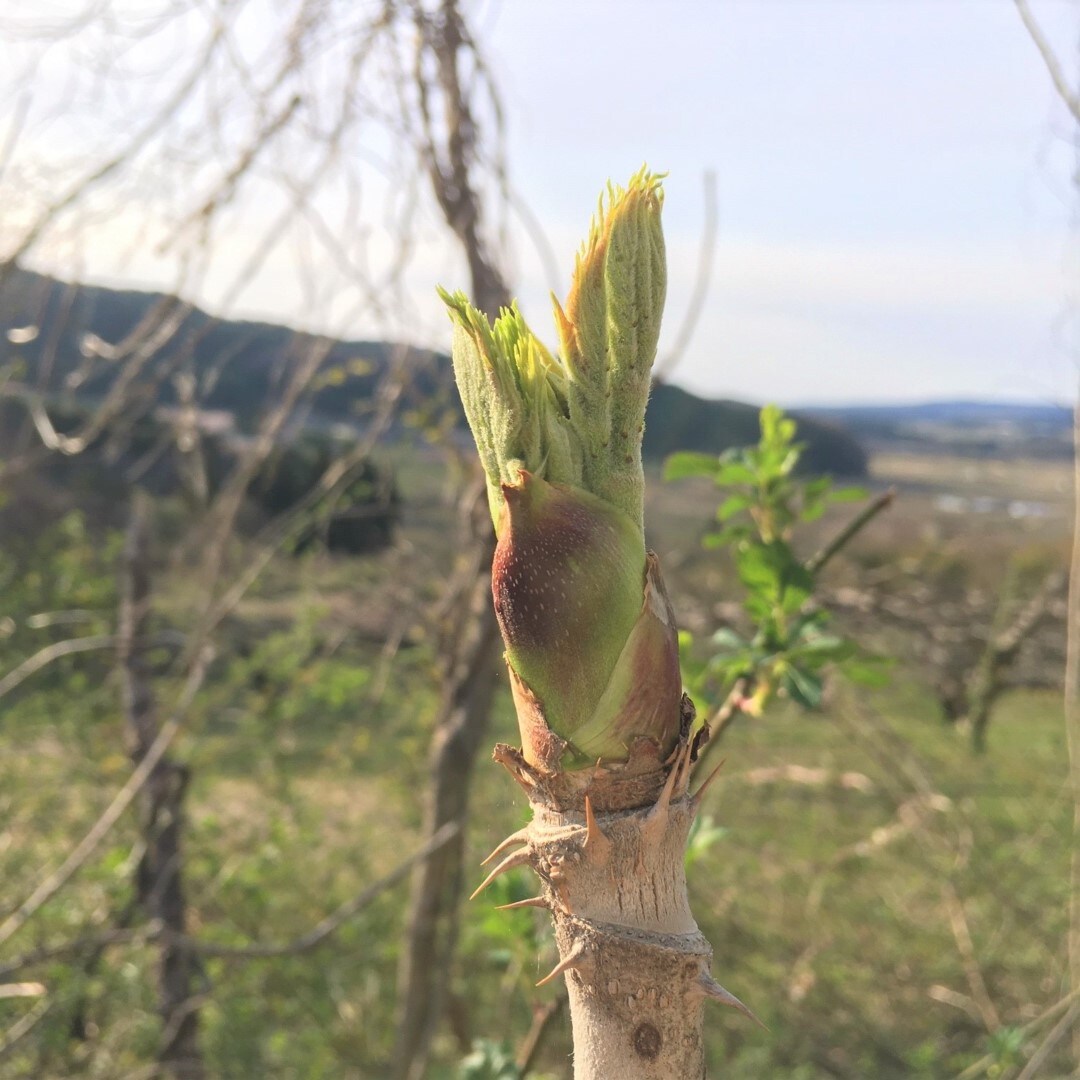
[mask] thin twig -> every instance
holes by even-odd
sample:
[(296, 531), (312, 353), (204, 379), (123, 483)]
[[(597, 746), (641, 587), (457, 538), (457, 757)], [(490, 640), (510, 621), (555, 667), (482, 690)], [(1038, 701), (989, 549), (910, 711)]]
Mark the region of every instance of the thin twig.
[(179, 111), (200, 84), (223, 37), (225, 25), (219, 22), (209, 37), (197, 61), (166, 102), (128, 141), (122, 149), (76, 182), (60, 197), (44, 209), (15, 246), (0, 262), (0, 285), (4, 284), (7, 276), (53, 222), (65, 211), (80, 200), (87, 192), (108, 178), (136, 156), (159, 132), (164, 124)]
[(963, 1012), (977, 1024), (983, 1023), (983, 1018), (975, 1001), (969, 996), (953, 990), (941, 984), (935, 984), (928, 988), (927, 995), (933, 1000), (948, 1005)]
[(416, 864), (425, 860), (457, 836), (461, 828), (459, 822), (448, 822), (432, 835), (426, 843), (389, 873), (367, 887), (318, 923), (308, 932), (290, 941), (264, 944), (254, 943), (244, 946), (216, 945), (188, 935), (172, 935), (179, 941), (195, 949), (203, 956), (240, 959), (269, 958), (300, 954), (310, 951), (322, 944), (346, 922), (383, 893), (405, 879)]
[(139, 928), (119, 928), (97, 934), (87, 935), (50, 946), (41, 946), (0, 965), (0, 978), (4, 978), (42, 963), (83, 952), (87, 952), (122, 944), (144, 944), (154, 940), (160, 931), (159, 923), (153, 922)]
[(876, 497), (854, 517), (816, 554), (807, 561), (806, 568), (811, 574), (816, 574), (880, 513), (891, 505), (896, 496), (896, 489), (891, 487)]
[(511, 188), (508, 192), (509, 206), (519, 217), (531, 241), (542, 266), (548, 289), (553, 295), (557, 295), (563, 286), (556, 256), (542, 224), (524, 197), (515, 189)]
[(236, 959), (259, 959), (295, 955), (310, 951), (322, 944), (347, 922), (382, 894), (402, 881), (417, 863), (427, 859), (457, 835), (460, 830), (460, 823), (450, 821), (403, 862), (324, 918), (309, 931), (289, 941), (278, 943), (253, 943), (235, 946), (212, 943), (193, 935), (172, 933), (157, 919), (138, 929), (120, 929), (36, 949), (0, 966), (0, 978), (50, 960), (86, 950), (127, 944), (142, 945), (168, 941), (187, 947), (203, 956)]
[[(1072, 837), (1068, 902), (1068, 927), (1067, 948), (1070, 990), (1076, 992), (1080, 987), (1080, 450), (1075, 454), (1074, 475), (1074, 530), (1067, 604), (1065, 689), (1064, 694), (1064, 713), (1069, 779), (1073, 804)], [(1080, 448), (1080, 398), (1074, 410), (1074, 447)], [(1074, 1039), (1074, 1049), (1080, 1054), (1080, 1036)]]
[(1032, 1080), (1036, 1075), (1056, 1046), (1068, 1032), (1080, 1013), (1080, 1005), (1074, 1002), (1072, 1006), (1051, 1030), (1032, 1056), (1016, 1080)]
[(978, 1008), (981, 1019), (989, 1034), (1001, 1028), (1001, 1019), (991, 998), (978, 960), (965, 910), (958, 894), (951, 882), (946, 881), (941, 888), (949, 911), (950, 925), (965, 972), (972, 998)]
[(542, 1043), (545, 1034), (550, 1024), (560, 1013), (567, 1003), (568, 997), (565, 989), (557, 998), (543, 1005), (534, 1006), (532, 1023), (518, 1049), (515, 1060), (520, 1076), (524, 1080), (531, 1068)]
[(39, 997), (46, 994), (46, 987), (38, 982), (25, 982), (21, 983), (0, 984), (0, 999), (13, 998)]
[(192, 667), (173, 716), (164, 725), (143, 759), (105, 810), (60, 866), (43, 880), (26, 899), (0, 925), (0, 946), (11, 939), (45, 903), (51, 899), (83, 865), (114, 826), (149, 779), (154, 769), (180, 730), (191, 702), (203, 682), (212, 654), (210, 648), (203, 648)]
[(853, 771), (838, 772), (830, 769), (788, 763), (779, 765), (755, 768), (730, 776), (729, 780), (737, 780), (752, 786), (780, 783), (788, 783), (813, 787), (836, 786), (846, 790), (858, 791), (864, 794), (874, 794), (878, 786), (864, 773)]
[(1040, 54), (1057, 92), (1075, 119), (1080, 123), (1080, 96), (1069, 85), (1060, 62), (1042, 31), (1028, 5), (1027, 0), (1014, 0), (1019, 14), (1032, 40)]
[[(70, 655), (115, 647), (117, 639), (115, 635), (90, 635), (85, 637), (65, 640), (45, 647), (11, 670), (0, 681), (0, 699), (27, 679), (51, 663)], [(174, 630), (164, 630), (150, 636), (145, 644), (152, 646), (181, 646), (185, 636)]]
[(0, 699), (14, 689), (28, 678), (51, 663), (66, 656), (86, 652), (112, 648), (116, 641), (115, 635), (104, 634), (71, 639), (54, 643), (38, 651), (10, 671), (7, 675), (0, 679)]
[(707, 720), (709, 736), (700, 749), (694, 768), (699, 772), (703, 769), (704, 764), (715, 751), (726, 731), (742, 712), (742, 707), (746, 693), (752, 681), (749, 676), (738, 678), (732, 687), (724, 701)]
[(807, 892), (805, 909), (813, 919), (821, 909), (832, 874), (851, 860), (869, 858), (901, 840), (924, 831), (931, 812), (944, 813), (953, 810), (952, 802), (942, 795), (927, 796), (920, 793), (912, 795), (900, 804), (892, 820), (887, 824), (874, 828), (869, 835), (837, 850), (816, 877)]
[(28, 1034), (44, 1017), (52, 1008), (55, 1003), (56, 998), (42, 998), (25, 1014), (9, 1028), (0, 1040), (0, 1058), (6, 1056), (20, 1040)]
[[(1025, 1025), (1019, 1028), (1019, 1034), (1030, 1037), (1047, 1024), (1052, 1022), (1065, 1012), (1069, 1011), (1071, 1006), (1080, 1001), (1080, 988), (1071, 992), (1051, 1006)], [(955, 1080), (974, 1080), (996, 1063), (997, 1059), (993, 1054), (987, 1054), (973, 1063), (956, 1076)]]

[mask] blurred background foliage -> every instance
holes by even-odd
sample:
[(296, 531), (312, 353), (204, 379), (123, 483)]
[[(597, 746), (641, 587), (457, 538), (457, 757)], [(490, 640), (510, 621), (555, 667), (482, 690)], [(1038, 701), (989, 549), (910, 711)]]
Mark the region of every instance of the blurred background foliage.
[[(0, 181), (0, 1077), (205, 1078), (567, 1078), (572, 1072), (562, 986), (534, 986), (555, 955), (546, 918), (529, 907), (497, 911), (535, 892), (526, 874), (506, 875), (479, 902), (461, 904), (483, 856), (525, 821), (527, 803), (484, 757), (493, 741), (517, 739), (490, 615), (488, 525), (446, 355), (387, 332), (385, 339), (344, 341), (354, 309), (411, 328), (403, 275), (417, 244), (435, 230), (460, 246), (453, 273), (493, 307), (509, 296), (499, 218), (518, 203), (508, 181), (503, 109), (473, 7), (454, 3), (312, 4), (302, 0), (252, 29), (247, 5), (164, 4), (130, 22), (108, 3), (15, 28), (17, 42), (67, 54), (74, 90), (59, 113), (39, 117), (27, 86), (8, 87)], [(1062, 707), (1073, 474), (1070, 410), (1057, 406), (961, 403), (781, 411), (696, 395), (661, 379), (654, 388), (645, 429), (646, 523), (683, 631), (684, 679), (713, 735), (704, 756), (723, 767), (688, 845), (692, 902), (721, 978), (768, 1026), (711, 1014), (707, 1029), (710, 1072), (733, 1079), (1064, 1077), (1075, 1068), (1078, 973), (1067, 957), (1074, 808)], [(195, 305), (216, 258), (241, 265), (231, 301), (266, 268), (260, 260), (286, 236), (296, 245), (289, 298), (344, 330), (319, 334)], [(80, 281), (82, 240), (136, 202), (147, 218), (134, 246), (173, 260), (176, 296)], [(403, 1065), (403, 989), (414, 961), (436, 1004), (428, 1050)], [(439, 838), (439, 783), (463, 798), (457, 824), (434, 848), (444, 880), (429, 890), (408, 859)], [(441, 892), (441, 956), (414, 956), (418, 905)], [(83, 119), (86, 137), (37, 157), (35, 134)], [(170, 33), (198, 62), (139, 68)], [(696, 288), (705, 297), (713, 249), (706, 227)], [(174, 862), (153, 866), (170, 828), (183, 840)], [(275, 211), (264, 233), (242, 218), (252, 205)], [(676, 340), (693, 338), (695, 303)], [(168, 1056), (186, 1030), (183, 1061)]]

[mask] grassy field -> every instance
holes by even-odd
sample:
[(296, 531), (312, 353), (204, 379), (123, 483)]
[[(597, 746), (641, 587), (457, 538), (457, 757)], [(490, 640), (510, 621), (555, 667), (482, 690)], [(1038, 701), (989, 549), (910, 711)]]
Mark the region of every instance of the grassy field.
[[(1065, 991), (1065, 914), (1071, 815), (1060, 699), (1053, 690), (1005, 696), (994, 718), (988, 755), (973, 758), (965, 739), (941, 723), (924, 669), (899, 661), (887, 686), (874, 692), (840, 688), (826, 713), (807, 714), (785, 705), (735, 724), (724, 739), (725, 768), (690, 851), (693, 906), (716, 951), (714, 973), (762, 1017), (768, 1032), (719, 1011), (709, 1020), (709, 1070), (724, 1078), (948, 1078), (990, 1053), (989, 1076), (1016, 1076), (1027, 1026)], [(426, 617), (449, 567), (446, 475), (429, 460), (408, 459), (399, 472), (407, 512), (398, 546), (362, 562), (319, 555), (277, 560), (230, 620), (217, 663), (176, 749), (192, 768), (186, 866), (193, 933), (222, 944), (290, 941), (417, 846), (429, 729), (437, 703), (437, 661)], [(392, 1046), (395, 978), (405, 893), (400, 887), (368, 907), (315, 953), (272, 959), (208, 959), (202, 1040), (214, 1078), (383, 1078)], [(0, 705), (0, 915), (17, 903), (97, 817), (128, 773), (114, 674), (105, 652), (59, 661)], [(829, 573), (836, 584), (942, 550), (990, 590), (1011, 558), (1060, 562), (1069, 536), (1067, 470), (888, 457), (874, 462), (874, 484), (898, 483), (902, 495)], [(136, 943), (44, 962), (6, 978), (43, 983), (45, 997), (0, 999), (0, 1034), (40, 1009), (32, 1029), (0, 1056), (2, 1077), (140, 1076), (156, 1040), (151, 947)], [(546, 925), (529, 912), (495, 913), (493, 906), (535, 891), (520, 872), (465, 908), (460, 960), (433, 1077), (452, 1078), (477, 1037), (516, 1046), (529, 1027), (534, 1006), (558, 995), (559, 987), (532, 988), (554, 956)], [(664, 559), (677, 610), (686, 624), (704, 631), (734, 590), (729, 569), (698, 545), (717, 494), (708, 486), (651, 484), (650, 538)], [(126, 819), (82, 872), (0, 956), (0, 966), (29, 949), (115, 926), (129, 899), (135, 827)], [(115, 550), (76, 531), (35, 552), (54, 591), (45, 601), (25, 577), (7, 588), (7, 612), (19, 629), (4, 642), (4, 669), (35, 641), (24, 616), (47, 605), (111, 613)], [(527, 806), (502, 769), (478, 765), (469, 848), (475, 864), (526, 816)], [(568, 1024), (557, 1018), (548, 1032), (536, 1075), (570, 1077)], [(161, 578), (159, 619), (180, 622), (195, 600), (183, 573)], [(498, 700), (490, 741), (517, 739), (507, 694)], [(979, 513), (943, 509), (942, 495), (1000, 499)], [(1039, 518), (1010, 515), (1009, 500), (1039, 500), (1049, 509)], [(1065, 1077), (1071, 1065), (1061, 1047), (1040, 1076)], [(803, 542), (812, 552), (839, 523), (829, 516)], [(158, 684), (163, 711), (179, 689), (165, 677)]]

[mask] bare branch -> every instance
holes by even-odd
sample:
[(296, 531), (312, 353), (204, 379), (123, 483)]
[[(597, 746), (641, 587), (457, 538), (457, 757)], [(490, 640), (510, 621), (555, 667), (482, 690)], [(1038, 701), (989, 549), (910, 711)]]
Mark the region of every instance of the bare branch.
[(1030, 9), (1027, 0), (1014, 0), (1019, 14), (1032, 40), (1039, 52), (1058, 94), (1076, 121), (1080, 123), (1080, 96), (1069, 84), (1061, 64)]
[(157, 924), (149, 924), (140, 928), (119, 928), (83, 936), (49, 946), (41, 946), (0, 964), (0, 978), (5, 978), (31, 967), (53, 960), (111, 947), (115, 945), (134, 944), (140, 945), (153, 941), (160, 928)]
[(46, 994), (46, 988), (43, 984), (36, 982), (22, 982), (24, 983), (0, 984), (0, 999), (9, 998), (18, 998), (39, 997)]
[[(1070, 991), (1080, 990), (1080, 400), (1074, 408), (1074, 526), (1067, 602), (1066, 661), (1064, 703), (1068, 772), (1073, 808), (1068, 909), (1069, 920), (1067, 942)], [(1074, 1050), (1080, 1053), (1080, 1037), (1074, 1035)]]
[(25, 124), (32, 100), (32, 94), (28, 91), (24, 91), (21, 95), (13, 112), (8, 132), (3, 145), (0, 149), (0, 180), (2, 180), (14, 153)]
[(896, 496), (896, 488), (890, 488), (874, 499), (844, 526), (837, 535), (806, 563), (807, 570), (813, 574), (817, 573), (881, 512), (891, 506)]
[(508, 195), (511, 207), (518, 216), (530, 239), (543, 268), (545, 278), (550, 292), (557, 295), (561, 291), (562, 283), (556, 256), (542, 224), (525, 199), (518, 191), (511, 190)]
[(26, 1036), (49, 1012), (55, 1004), (55, 999), (42, 997), (28, 1012), (12, 1025), (0, 1040), (0, 1059), (6, 1056), (22, 1038)]
[(448, 822), (434, 833), (418, 850), (389, 873), (364, 889), (357, 896), (343, 904), (309, 931), (299, 937), (287, 942), (266, 944), (254, 943), (244, 946), (232, 946), (218, 945), (185, 935), (180, 940), (194, 948), (203, 956), (242, 959), (269, 958), (306, 953), (327, 941), (343, 925), (386, 891), (405, 879), (416, 864), (427, 860), (460, 834), (461, 826), (459, 822)]
[(449, 822), (438, 830), (416, 851), (391, 871), (371, 884), (317, 923), (312, 929), (293, 939), (278, 943), (253, 942), (245, 945), (227, 945), (210, 942), (195, 936), (170, 932), (158, 919), (139, 929), (118, 929), (32, 950), (0, 966), (0, 978), (51, 960), (92, 949), (122, 945), (141, 945), (164, 941), (182, 945), (202, 956), (233, 959), (265, 959), (302, 954), (313, 950), (324, 943), (344, 925), (387, 891), (403, 881), (416, 864), (429, 858), (460, 833), (460, 823)]
[(1080, 1016), (1080, 1004), (1074, 1003), (1048, 1034), (1031, 1058), (1016, 1080), (1034, 1080), (1045, 1062), (1056, 1046), (1069, 1032)]
[(555, 999), (544, 1004), (535, 1004), (533, 1008), (533, 1018), (529, 1030), (519, 1046), (515, 1058), (515, 1062), (522, 1078), (527, 1076), (542, 1045), (550, 1024), (561, 1014), (568, 1002), (567, 994), (564, 989)]
[(206, 69), (220, 44), (226, 28), (225, 23), (219, 20), (189, 72), (168, 100), (127, 142), (121, 149), (87, 175), (79, 180), (44, 210), (16, 246), (0, 260), (0, 287), (21, 259), (34, 245), (61, 214), (76, 203), (92, 188), (103, 182), (133, 159), (161, 129), (162, 125), (180, 109), (204, 79)]
[[(1053, 1022), (1064, 1014), (1068, 1014), (1080, 1001), (1080, 987), (1073, 990), (1019, 1029), (1020, 1033), (1025, 1036), (1034, 1035), (1048, 1024)], [(997, 1057), (993, 1054), (987, 1054), (966, 1068), (956, 1076), (955, 1080), (975, 1080), (997, 1063)]]
[(112, 648), (116, 642), (115, 635), (94, 635), (57, 642), (43, 648), (21, 663), (0, 680), (0, 699), (13, 690), (28, 678), (51, 663), (66, 656), (98, 650)]
[[(115, 635), (89, 635), (81, 638), (70, 639), (44, 647), (14, 668), (0, 680), (0, 698), (11, 692), (30, 677), (51, 663), (70, 655), (112, 648), (118, 643)], [(151, 645), (166, 645), (175, 646), (183, 642), (183, 636), (173, 631), (164, 631), (150, 636), (147, 643)], [(49, 622), (32, 624), (35, 628), (54, 624)], [(57, 621), (85, 621), (81, 619), (72, 618)]]
[(943, 884), (943, 893), (948, 909), (950, 926), (967, 978), (972, 999), (977, 1005), (981, 1019), (988, 1033), (992, 1034), (1001, 1027), (1001, 1018), (989, 994), (972, 938), (964, 906), (955, 888), (950, 881)]
[(735, 682), (724, 701), (708, 719), (709, 736), (700, 749), (694, 767), (697, 772), (703, 772), (705, 763), (714, 755), (725, 732), (742, 713), (747, 693), (753, 683), (750, 677), (740, 677)]
[(85, 863), (116, 824), (149, 779), (155, 767), (166, 752), (180, 730), (192, 701), (202, 684), (212, 655), (211, 650), (204, 647), (196, 658), (172, 716), (165, 724), (139, 764), (102, 814), (60, 866), (43, 880), (33, 891), (0, 925), (0, 946), (20, 931), (39, 909), (61, 890)]
[(834, 785), (845, 790), (853, 790), (865, 794), (873, 794), (876, 790), (876, 784), (864, 773), (852, 771), (839, 772), (824, 768), (803, 766), (795, 764), (760, 767), (736, 774), (731, 777), (753, 786), (757, 786), (776, 783), (791, 783), (804, 786), (819, 787)]

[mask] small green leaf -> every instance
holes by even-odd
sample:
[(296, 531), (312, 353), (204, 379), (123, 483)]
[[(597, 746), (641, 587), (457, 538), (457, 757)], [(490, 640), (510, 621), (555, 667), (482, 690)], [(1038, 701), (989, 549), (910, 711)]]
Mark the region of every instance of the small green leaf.
[(754, 470), (748, 465), (740, 461), (719, 462), (717, 469), (712, 476), (717, 486), (730, 486), (740, 484), (754, 484), (757, 480)]
[(783, 414), (779, 407), (770, 403), (762, 408), (759, 415), (759, 420), (762, 444), (770, 444), (778, 440), (780, 420)]
[(855, 486), (850, 487), (840, 488), (829, 491), (828, 498), (834, 502), (853, 502), (862, 500), (868, 497), (869, 492), (866, 488)]
[(850, 643), (834, 635), (819, 634), (800, 642), (797, 647), (791, 650), (792, 655), (825, 655), (831, 658), (850, 651), (852, 647)]
[(729, 829), (725, 827), (716, 825), (714, 819), (710, 814), (703, 817), (697, 817), (691, 826), (684, 858), (686, 867), (690, 867), (709, 851), (714, 845), (728, 834)]
[(697, 476), (714, 476), (721, 465), (717, 456), (702, 453), (685, 451), (676, 453), (667, 458), (664, 467), (664, 478), (667, 482)]
[(736, 631), (729, 627), (720, 627), (710, 638), (710, 643), (718, 648), (730, 650), (745, 648), (747, 643)]
[(812, 592), (812, 581), (806, 581), (801, 580), (788, 580), (784, 582), (782, 593), (782, 609), (786, 616), (795, 614), (808, 600)]
[(789, 475), (797, 463), (801, 454), (802, 445), (792, 448), (785, 453), (781, 459), (779, 470), (781, 474), (785, 476)]
[(784, 686), (791, 698), (799, 704), (808, 709), (817, 709), (821, 703), (823, 691), (823, 681), (819, 675), (801, 669), (795, 665), (789, 665), (784, 672), (782, 680)]
[(774, 596), (778, 596), (782, 576), (783, 562), (777, 558), (772, 545), (749, 545), (739, 550), (737, 557), (737, 566), (740, 579), (745, 586), (752, 591), (765, 591)]
[(509, 1044), (481, 1038), (473, 1041), (471, 1053), (460, 1062), (456, 1074), (456, 1080), (519, 1080), (521, 1073), (515, 1062), (513, 1051)]
[(713, 656), (705, 667), (709, 675), (720, 680), (727, 688), (741, 676), (747, 674), (756, 666), (757, 659), (750, 650), (744, 650), (737, 653)]
[(735, 544), (752, 536), (752, 530), (748, 525), (740, 524), (734, 524), (706, 535), (702, 541), (703, 547), (710, 550)]
[(752, 592), (744, 599), (744, 609), (757, 623), (770, 623), (773, 617), (773, 600), (769, 597), (760, 592)]
[(754, 499), (751, 495), (737, 494), (728, 497), (719, 507), (716, 514), (718, 520), (725, 521), (740, 512), (754, 505)]

